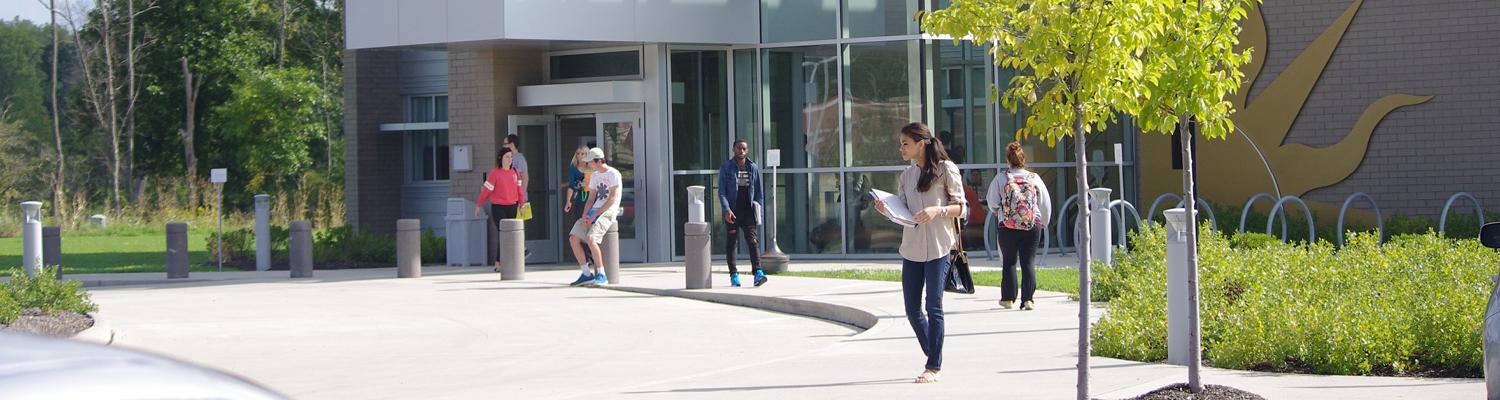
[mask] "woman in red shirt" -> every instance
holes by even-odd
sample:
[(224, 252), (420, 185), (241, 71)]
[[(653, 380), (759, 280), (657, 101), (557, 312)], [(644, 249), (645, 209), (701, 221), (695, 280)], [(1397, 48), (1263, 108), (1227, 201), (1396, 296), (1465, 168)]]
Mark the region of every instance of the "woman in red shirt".
[[(512, 167), (514, 153), (508, 148), (501, 148), (497, 156), (497, 167), (490, 170), (483, 185), (475, 207), (474, 213), (476, 217), (482, 215), (482, 205), (488, 203), (491, 209), (490, 216), (494, 224), (498, 228), (501, 220), (517, 218), (520, 205), (525, 203), (525, 194), (520, 187), (520, 172)], [(497, 255), (494, 271), (501, 272), (500, 259)]]

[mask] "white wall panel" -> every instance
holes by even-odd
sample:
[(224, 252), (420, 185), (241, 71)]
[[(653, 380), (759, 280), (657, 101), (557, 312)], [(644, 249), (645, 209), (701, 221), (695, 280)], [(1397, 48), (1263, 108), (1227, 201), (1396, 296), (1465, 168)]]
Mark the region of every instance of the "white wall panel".
[(398, 41), (397, 19), (398, 11), (398, 0), (351, 0), (346, 3), (345, 19), (346, 23), (346, 46), (351, 49), (378, 47), (395, 45)]
[(401, 0), (399, 6), (398, 25), (399, 45), (412, 45), (436, 43), (442, 43), (447, 41), (448, 10), (448, 0)]
[(504, 3), (496, 0), (448, 0), (448, 42), (458, 42), (497, 39), (504, 37)]

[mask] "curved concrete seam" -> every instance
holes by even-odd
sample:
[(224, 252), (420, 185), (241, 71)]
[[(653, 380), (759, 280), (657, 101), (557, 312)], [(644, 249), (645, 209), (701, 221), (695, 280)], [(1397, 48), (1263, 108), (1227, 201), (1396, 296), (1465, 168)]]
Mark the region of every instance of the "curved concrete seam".
[(820, 319), (852, 326), (860, 329), (862, 334), (875, 327), (880, 320), (874, 313), (851, 306), (810, 300), (716, 292), (693, 291), (682, 289), (658, 289), (610, 285), (603, 288), (628, 292), (683, 298), (751, 308)]

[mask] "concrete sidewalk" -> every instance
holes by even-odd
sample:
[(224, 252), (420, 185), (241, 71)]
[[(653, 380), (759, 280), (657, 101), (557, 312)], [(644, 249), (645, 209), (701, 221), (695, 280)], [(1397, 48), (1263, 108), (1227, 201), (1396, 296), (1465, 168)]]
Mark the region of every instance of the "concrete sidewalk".
[[(285, 271), (193, 275), (202, 282), (98, 287), (92, 291), (104, 317), (117, 329), (121, 345), (140, 347), (239, 372), (299, 398), (666, 398), (788, 399), (933, 397), (1053, 399), (1074, 398), (1078, 305), (1059, 293), (1039, 292), (1037, 311), (997, 310), (998, 290), (983, 286), (976, 295), (946, 295), (947, 334), (942, 382), (926, 385), (910, 384), (925, 361), (902, 311), (901, 291), (898, 283), (772, 276), (766, 287), (728, 288), (725, 274), (714, 274), (715, 289), (685, 291), (682, 267), (665, 265), (626, 266), (621, 283), (607, 291), (562, 287), (578, 274), (575, 266), (528, 270), (526, 282), (503, 282), (486, 268), (428, 267), (424, 279), (394, 279), (394, 269), (319, 271), (316, 279), (287, 280)], [(1482, 398), (1482, 380), (1307, 376), (1209, 369), (1205, 369), (1204, 382), (1238, 387), (1274, 399), (1397, 399)], [(1096, 398), (1128, 398), (1186, 378), (1186, 368), (1094, 357), (1090, 385)], [(794, 270), (900, 267), (889, 261), (796, 262)], [(676, 296), (775, 311), (781, 314), (659, 296)], [(812, 316), (841, 323), (833, 324), (788, 315)], [(119, 276), (116, 283), (139, 278)]]

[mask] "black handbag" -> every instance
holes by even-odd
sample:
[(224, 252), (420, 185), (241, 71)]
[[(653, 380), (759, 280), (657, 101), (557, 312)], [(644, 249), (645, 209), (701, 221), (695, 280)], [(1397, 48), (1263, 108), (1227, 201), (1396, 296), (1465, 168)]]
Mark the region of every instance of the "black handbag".
[(948, 272), (944, 290), (948, 292), (967, 294), (976, 293), (968, 258), (963, 246), (962, 235), (963, 233), (959, 221), (956, 217), (954, 220), (955, 232), (957, 240), (955, 249), (950, 251)]

